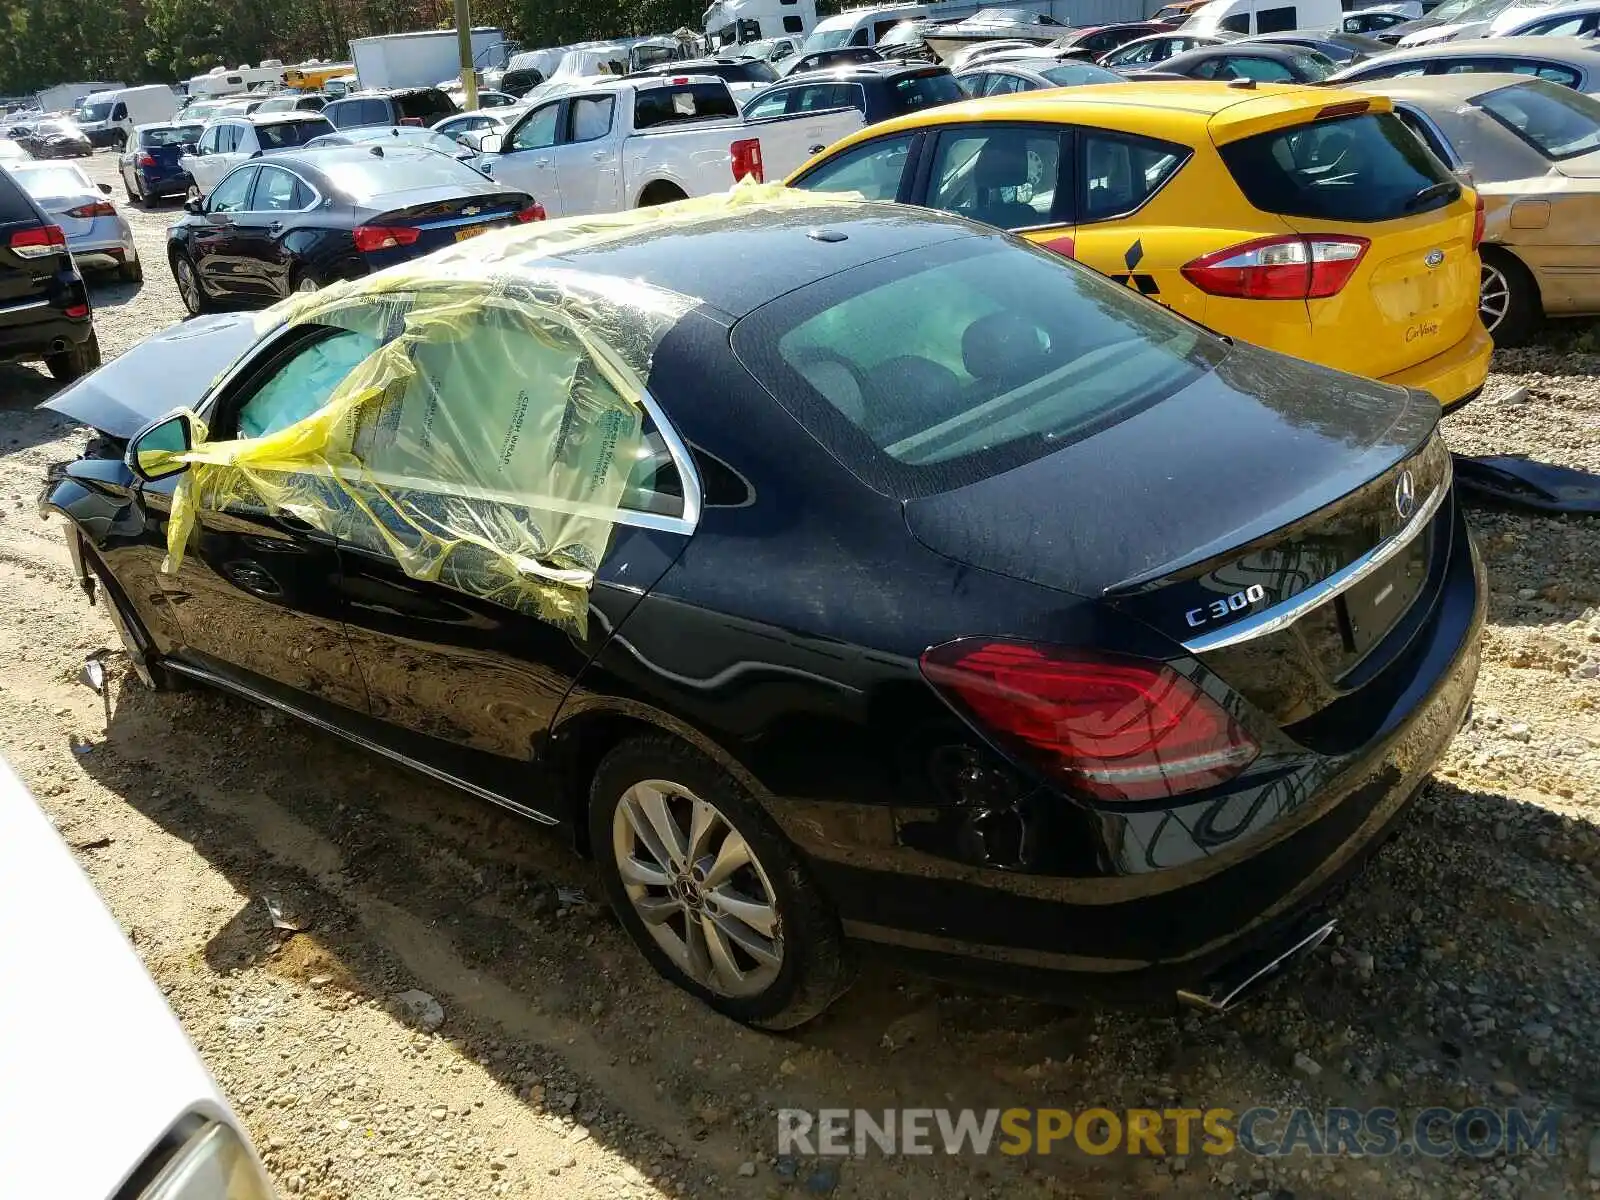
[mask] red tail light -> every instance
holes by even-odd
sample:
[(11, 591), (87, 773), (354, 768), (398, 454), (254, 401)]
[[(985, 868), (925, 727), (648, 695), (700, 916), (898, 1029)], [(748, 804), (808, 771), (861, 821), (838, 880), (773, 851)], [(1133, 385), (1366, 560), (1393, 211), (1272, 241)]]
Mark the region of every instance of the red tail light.
[(66, 239), (62, 229), (54, 224), (41, 227), (22, 230), (12, 234), (9, 243), (10, 248), (17, 256), (27, 259), (39, 258), (66, 250)]
[(1475, 206), (1474, 223), (1471, 246), (1474, 251), (1478, 250), (1483, 240), (1486, 224), (1486, 214), (1485, 203), (1481, 191), (1475, 193)]
[(89, 305), (82, 303), (78, 304), (70, 305), (63, 309), (64, 315), (69, 318), (82, 318), (88, 316), (90, 312)]
[(1165, 664), (1135, 658), (1092, 655), (1028, 643), (973, 638), (928, 649), (921, 657), (923, 676), (983, 728), (1049, 774), (1103, 801), (1140, 801), (1174, 796), (1231, 779), (1253, 761), (1260, 748), (1219, 703)]
[(354, 229), (353, 234), (354, 243), (358, 251), (366, 253), (416, 244), (420, 236), (420, 230), (415, 227), (403, 227), (361, 226)]
[(68, 211), (67, 215), (77, 218), (86, 219), (102, 216), (115, 215), (116, 210), (110, 202), (100, 201), (79, 206)]
[(747, 177), (752, 177), (758, 183), (764, 182), (764, 169), (760, 142), (758, 138), (735, 140), (730, 146), (733, 177), (736, 183), (742, 181)]
[(157, 166), (157, 160), (151, 154), (142, 154), (137, 161), (137, 165), (142, 168), (153, 168)]
[(421, 118), (409, 117), (401, 117), (398, 123), (402, 126), (420, 127), (424, 126), (424, 122)]
[(514, 214), (514, 220), (519, 223), (528, 223), (546, 220), (548, 214), (541, 204), (536, 203)]
[(1182, 275), (1197, 287), (1212, 295), (1248, 299), (1303, 300), (1333, 296), (1343, 288), (1358, 267), (1370, 244), (1365, 238), (1329, 234), (1321, 235), (1271, 237), (1244, 243), (1196, 259), (1182, 268)]

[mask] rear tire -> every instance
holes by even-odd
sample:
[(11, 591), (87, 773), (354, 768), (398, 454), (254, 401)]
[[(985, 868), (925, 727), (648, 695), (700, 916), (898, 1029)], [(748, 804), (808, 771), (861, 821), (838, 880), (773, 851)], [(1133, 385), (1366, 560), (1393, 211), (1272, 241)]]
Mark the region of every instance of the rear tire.
[(1485, 245), (1481, 249), (1480, 315), (1496, 346), (1515, 346), (1523, 344), (1537, 329), (1543, 320), (1542, 301), (1537, 284), (1529, 271), (1513, 254), (1497, 247)]
[(296, 293), (314, 293), (321, 290), (322, 285), (316, 275), (309, 271), (297, 272), (292, 283), (292, 291)]
[(187, 312), (192, 316), (204, 315), (214, 308), (203, 288), (195, 264), (186, 252), (179, 250), (172, 253), (170, 261), (179, 292)]
[(118, 269), (118, 275), (120, 280), (125, 283), (139, 284), (143, 282), (144, 276), (141, 258), (123, 262)]
[[(734, 1020), (771, 1031), (794, 1028), (817, 1016), (848, 988), (853, 974), (837, 917), (792, 846), (757, 803), (730, 775), (682, 742), (661, 734), (625, 740), (605, 755), (592, 781), (588, 815), (590, 841), (610, 903), (640, 952), (662, 976)], [(648, 846), (656, 815), (670, 822), (679, 846), (673, 852), (654, 834), (660, 854)], [(688, 845), (698, 829), (699, 845)]]
[(657, 180), (646, 187), (640, 197), (639, 208), (652, 207), (687, 199), (686, 194), (674, 184)]
[(96, 334), (91, 327), (88, 339), (67, 351), (47, 356), (45, 361), (52, 378), (61, 383), (73, 382), (97, 368), (101, 362), (101, 354)]

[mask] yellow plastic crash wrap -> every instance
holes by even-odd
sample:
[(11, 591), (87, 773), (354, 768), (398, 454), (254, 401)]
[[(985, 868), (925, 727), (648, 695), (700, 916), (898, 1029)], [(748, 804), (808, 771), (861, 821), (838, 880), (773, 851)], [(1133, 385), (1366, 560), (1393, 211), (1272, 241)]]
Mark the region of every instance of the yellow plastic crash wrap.
[(542, 260), (654, 224), (687, 231), (747, 205), (786, 208), (838, 203), (842, 198), (746, 183), (727, 194), (623, 213), (524, 226), (490, 234), (367, 278), (291, 298), (259, 316), (261, 335), (304, 327), (305, 344), (288, 367), (252, 395), (238, 416), (239, 438), (214, 443), (196, 416), (193, 448), (177, 456), (190, 465), (174, 495), (166, 570), (177, 572), (202, 514), (231, 507), (285, 514), (348, 544), (391, 555), (408, 576), (452, 587), (584, 633), (588, 590), (604, 554), (642, 438), (641, 396), (656, 346), (697, 300), (631, 280), (587, 275)]

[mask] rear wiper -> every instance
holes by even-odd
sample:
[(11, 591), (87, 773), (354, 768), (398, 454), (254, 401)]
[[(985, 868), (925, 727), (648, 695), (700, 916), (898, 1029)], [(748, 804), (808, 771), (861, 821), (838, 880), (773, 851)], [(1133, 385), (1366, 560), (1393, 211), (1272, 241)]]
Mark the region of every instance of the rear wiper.
[(1445, 180), (1425, 187), (1417, 192), (1404, 203), (1404, 211), (1411, 212), (1437, 197), (1454, 193), (1459, 194), (1459, 184), (1452, 180)]

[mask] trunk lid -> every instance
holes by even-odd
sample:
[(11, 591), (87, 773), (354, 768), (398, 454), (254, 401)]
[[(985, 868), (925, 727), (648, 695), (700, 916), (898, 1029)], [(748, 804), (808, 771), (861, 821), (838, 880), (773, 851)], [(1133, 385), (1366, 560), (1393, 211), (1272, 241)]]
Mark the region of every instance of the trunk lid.
[(363, 225), (382, 227), (411, 227), (420, 230), (418, 239), (407, 246), (367, 252), (365, 256), (374, 267), (415, 257), (512, 223), (517, 214), (534, 203), (526, 193), (509, 191), (462, 196), (458, 186), (387, 195), (383, 200), (398, 206), (361, 220)]
[[(957, 490), (907, 501), (905, 518), (914, 536), (932, 549), (970, 565), (1086, 596), (1098, 597), (1201, 655), (1218, 674), (1282, 724), (1300, 720), (1332, 701), (1424, 594), (1432, 542), (1419, 534), (1425, 507), (1448, 486), (1449, 457), (1435, 436), (1438, 409), (1431, 397), (1349, 377), (1241, 345), (1217, 369), (1171, 398), (1042, 459)], [(1363, 582), (1356, 617), (1333, 600), (1314, 606), (1284, 630), (1230, 646), (1228, 636), (1270, 608), (1318, 595), (1318, 586), (1354, 569), (1379, 546), (1389, 555), (1384, 569)]]
[(107, 200), (102, 194), (85, 194), (42, 197), (38, 201), (41, 208), (52, 222), (60, 226), (70, 242), (74, 239), (87, 236), (93, 231), (96, 217), (78, 217), (71, 215), (73, 210), (98, 204)]
[(1366, 243), (1355, 269), (1333, 294), (1306, 300), (1321, 363), (1375, 379), (1388, 376), (1443, 353), (1469, 335), (1478, 320), (1479, 261), (1472, 244), (1475, 201), (1389, 110), (1389, 102), (1380, 98), (1344, 99), (1330, 92), (1331, 103), (1302, 109), (1297, 118), (1265, 130), (1235, 117), (1233, 127), (1215, 130), (1222, 156), (1237, 184), (1254, 207), (1276, 216), (1309, 241), (1321, 237)]
[(1302, 234), (1339, 234), (1371, 240), (1365, 256), (1346, 285), (1333, 297), (1308, 300), (1308, 312), (1327, 364), (1376, 379), (1406, 369), (1447, 350), (1468, 336), (1478, 319), (1479, 258), (1472, 246), (1475, 207), (1464, 195), (1441, 210), (1374, 225), (1287, 217), (1289, 224)]

